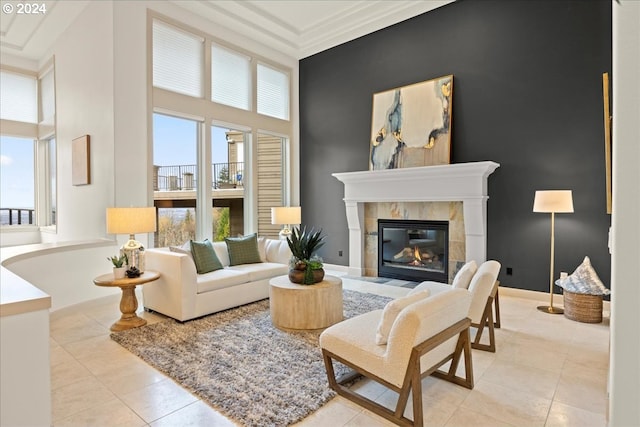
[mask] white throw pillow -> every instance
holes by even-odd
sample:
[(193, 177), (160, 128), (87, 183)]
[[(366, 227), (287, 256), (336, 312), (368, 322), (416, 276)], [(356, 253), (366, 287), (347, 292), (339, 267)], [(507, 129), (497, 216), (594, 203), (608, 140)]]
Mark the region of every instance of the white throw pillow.
[(381, 345), (387, 344), (388, 338), (394, 322), (397, 317), (402, 310), (413, 303), (423, 299), (429, 296), (429, 290), (425, 290), (393, 300), (386, 304), (376, 332), (376, 344)]
[(474, 259), (464, 265), (458, 272), (455, 276), (452, 283), (452, 287), (455, 288), (468, 289), (470, 283), (478, 268)]
[(559, 286), (570, 292), (581, 294), (596, 295), (609, 295), (610, 291), (603, 283), (597, 274), (590, 261), (590, 257), (586, 256), (583, 261), (574, 272), (565, 279), (558, 279), (555, 283)]

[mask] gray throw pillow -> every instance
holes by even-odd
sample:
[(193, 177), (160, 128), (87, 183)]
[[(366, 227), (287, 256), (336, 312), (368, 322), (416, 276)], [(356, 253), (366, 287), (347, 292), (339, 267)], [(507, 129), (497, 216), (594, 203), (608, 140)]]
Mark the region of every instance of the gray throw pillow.
[(230, 266), (245, 264), (258, 263), (262, 262), (259, 252), (258, 247), (257, 234), (253, 234), (235, 238), (225, 238), (230, 260)]
[(191, 252), (196, 268), (198, 274), (202, 274), (218, 270), (224, 267), (218, 258), (211, 243), (207, 238), (202, 242), (198, 242), (191, 240)]

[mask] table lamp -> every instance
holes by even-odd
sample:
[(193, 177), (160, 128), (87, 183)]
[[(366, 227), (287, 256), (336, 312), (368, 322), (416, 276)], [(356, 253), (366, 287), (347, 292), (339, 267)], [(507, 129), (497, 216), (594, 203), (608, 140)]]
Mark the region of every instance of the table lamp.
[(542, 190), (535, 193), (533, 212), (544, 213), (551, 213), (551, 245), (550, 268), (550, 302), (549, 306), (538, 306), (537, 309), (551, 314), (562, 314), (565, 310), (553, 306), (554, 266), (554, 220), (555, 213), (574, 213), (572, 194), (572, 190)]
[(129, 208), (107, 208), (106, 214), (107, 230), (107, 234), (129, 234), (129, 240), (121, 247), (121, 251), (127, 256), (129, 268), (136, 267), (141, 273), (144, 272), (144, 249), (141, 242), (135, 240), (135, 234), (140, 233), (148, 233), (156, 231), (156, 207), (131, 207)]
[(301, 224), (301, 207), (271, 207), (271, 223), (275, 225), (283, 225), (283, 227), (279, 234), (281, 239), (285, 239), (291, 235), (290, 225), (297, 225)]

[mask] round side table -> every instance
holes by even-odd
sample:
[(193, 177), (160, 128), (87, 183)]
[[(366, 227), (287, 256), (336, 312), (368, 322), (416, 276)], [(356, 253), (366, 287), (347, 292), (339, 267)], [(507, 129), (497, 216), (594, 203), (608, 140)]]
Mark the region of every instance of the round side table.
[(160, 277), (160, 273), (153, 271), (146, 271), (138, 277), (132, 278), (115, 279), (112, 273), (105, 274), (97, 277), (93, 280), (95, 285), (107, 287), (120, 287), (122, 291), (122, 295), (120, 303), (121, 318), (114, 323), (110, 329), (115, 332), (133, 328), (145, 325), (148, 321), (137, 316), (136, 311), (138, 307), (138, 302), (135, 293), (135, 289), (137, 285), (142, 285), (156, 280)]
[(275, 326), (281, 329), (309, 330), (325, 328), (343, 320), (343, 303), (342, 280), (333, 276), (325, 276), (323, 281), (312, 285), (301, 285), (290, 282), (287, 276), (279, 276), (270, 280), (270, 311), (272, 322)]

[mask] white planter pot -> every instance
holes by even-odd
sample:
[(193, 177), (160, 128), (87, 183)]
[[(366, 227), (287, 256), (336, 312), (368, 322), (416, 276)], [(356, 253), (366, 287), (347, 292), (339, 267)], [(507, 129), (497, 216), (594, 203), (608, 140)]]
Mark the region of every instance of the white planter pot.
[(125, 276), (127, 268), (125, 267), (114, 267), (113, 270), (114, 278), (117, 279), (121, 279), (125, 278)]

